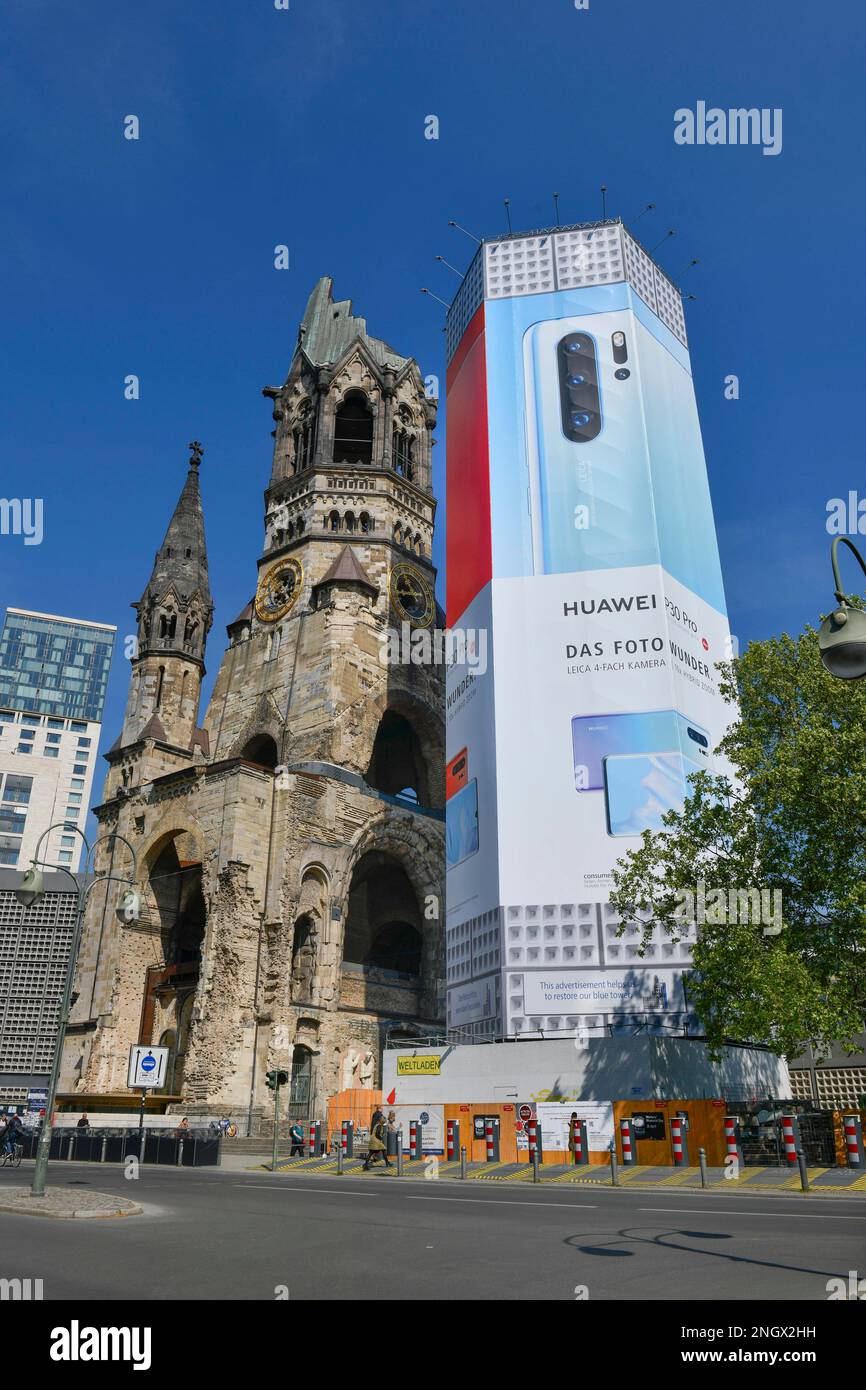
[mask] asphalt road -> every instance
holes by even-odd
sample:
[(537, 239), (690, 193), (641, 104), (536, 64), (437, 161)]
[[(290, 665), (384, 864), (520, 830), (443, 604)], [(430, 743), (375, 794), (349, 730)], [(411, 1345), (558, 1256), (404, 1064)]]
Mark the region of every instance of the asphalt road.
[[(866, 1268), (866, 1204), (848, 1199), (721, 1197), (715, 1194), (568, 1190), (494, 1184), (320, 1177), (212, 1170), (143, 1169), (138, 1181), (125, 1180), (122, 1169), (65, 1163), (52, 1165), (49, 1181), (132, 1195), (145, 1209), (145, 1215), (127, 1219), (64, 1222), (0, 1213), (0, 1277), (42, 1278), (45, 1299), (273, 1300), (284, 1285), (290, 1299), (475, 1300), (574, 1300), (585, 1285), (590, 1300), (827, 1300), (827, 1278)], [(0, 1170), (0, 1188), (30, 1182), (32, 1164), (18, 1171)]]

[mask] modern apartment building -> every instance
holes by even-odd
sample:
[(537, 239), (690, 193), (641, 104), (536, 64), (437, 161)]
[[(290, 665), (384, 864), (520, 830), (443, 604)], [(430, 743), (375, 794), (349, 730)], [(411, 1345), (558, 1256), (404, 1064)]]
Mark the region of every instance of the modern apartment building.
[(8, 607), (0, 645), (0, 866), (27, 867), (42, 834), (53, 824), (59, 827), (42, 844), (39, 859), (76, 871), (79, 867), (83, 842), (75, 829), (83, 831), (90, 797), (116, 628), (108, 625)]

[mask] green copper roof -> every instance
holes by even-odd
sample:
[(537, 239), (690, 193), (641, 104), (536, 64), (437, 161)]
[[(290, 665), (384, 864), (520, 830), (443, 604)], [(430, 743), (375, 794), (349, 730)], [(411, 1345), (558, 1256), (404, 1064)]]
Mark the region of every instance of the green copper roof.
[(330, 277), (322, 277), (315, 286), (309, 298), (300, 329), (299, 345), (315, 366), (328, 366), (338, 361), (356, 338), (361, 338), (377, 363), (383, 367), (389, 366), (398, 372), (410, 359), (400, 355), (385, 341), (367, 334), (365, 318), (352, 315), (352, 300), (335, 301), (332, 294), (333, 282)]

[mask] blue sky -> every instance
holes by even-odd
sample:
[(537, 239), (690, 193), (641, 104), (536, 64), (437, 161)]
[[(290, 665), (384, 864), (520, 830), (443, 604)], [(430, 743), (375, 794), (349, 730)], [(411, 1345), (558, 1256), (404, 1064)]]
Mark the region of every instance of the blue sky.
[[(224, 628), (253, 592), (271, 450), (271, 410), (260, 389), (285, 379), (300, 314), (315, 278), (328, 273), (376, 333), (444, 379), (443, 313), (419, 286), (450, 298), (458, 279), (433, 261), (437, 253), (465, 269), (474, 246), (446, 225), (451, 217), (480, 235), (505, 231), (503, 197), (510, 197), (514, 230), (550, 224), (554, 188), (564, 223), (600, 215), (599, 184), (608, 185), (607, 209), (631, 221), (650, 200), (658, 207), (634, 225), (648, 248), (676, 227), (657, 259), (697, 300), (687, 306), (692, 357), (733, 630), (742, 641), (800, 627), (831, 603), (827, 499), (866, 487), (862, 425), (864, 288), (859, 249), (864, 223), (862, 9), (847, 0), (819, 7), (804, 0), (697, 5), (691, 0), (593, 0), (579, 13), (571, 0), (442, 0), (428, 7), (401, 0), (294, 0), (286, 13), (269, 1), (87, 0), (1, 0), (0, 125), (3, 217), (1, 495), (44, 498), (45, 534), (41, 547), (0, 536), (0, 602), (116, 623), (125, 635), (184, 476), (189, 439), (205, 443), (202, 479), (216, 616), (208, 653), (209, 690), (224, 646)], [(674, 110), (696, 104), (783, 108), (783, 152), (768, 158), (758, 148), (675, 145)], [(102, 746), (114, 741), (122, 718), (129, 667), (116, 655)], [(444, 495), (444, 413), (438, 432), (436, 490)], [(290, 246), (291, 269), (273, 269), (274, 244)], [(123, 400), (127, 373), (141, 377), (140, 401)], [(123, 139), (123, 118), (140, 117), (140, 141)], [(724, 376), (739, 376), (740, 400), (724, 400)], [(423, 139), (426, 115), (439, 116), (440, 140)]]

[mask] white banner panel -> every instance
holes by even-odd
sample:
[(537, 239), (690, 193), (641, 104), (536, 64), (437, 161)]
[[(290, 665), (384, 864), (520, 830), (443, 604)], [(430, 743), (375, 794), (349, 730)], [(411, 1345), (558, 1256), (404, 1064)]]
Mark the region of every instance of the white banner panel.
[(609, 969), (600, 970), (554, 970), (550, 972), (527, 972), (524, 976), (524, 1013), (530, 1016), (546, 1015), (600, 1013), (615, 1011), (634, 1011), (681, 1012), (685, 1007), (681, 979), (677, 973), (668, 969)]

